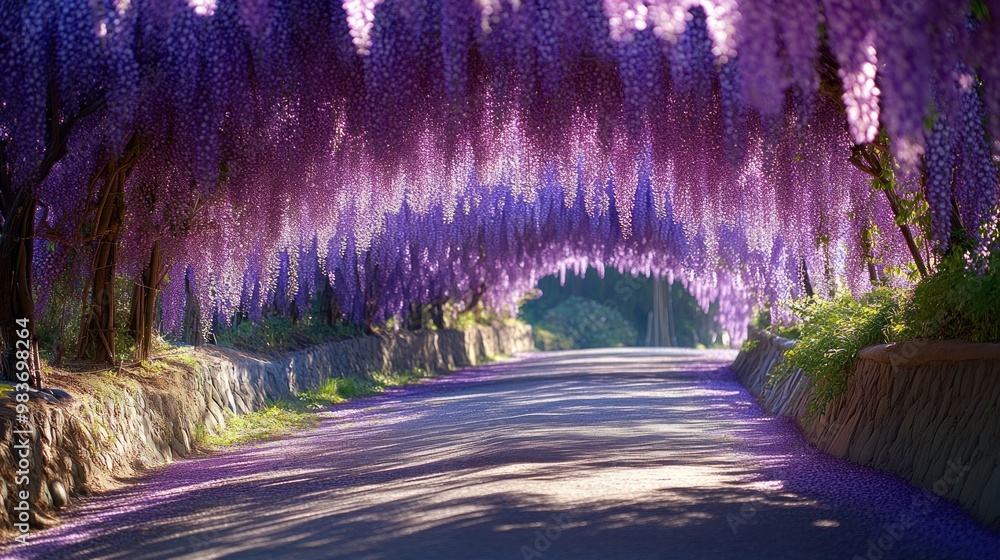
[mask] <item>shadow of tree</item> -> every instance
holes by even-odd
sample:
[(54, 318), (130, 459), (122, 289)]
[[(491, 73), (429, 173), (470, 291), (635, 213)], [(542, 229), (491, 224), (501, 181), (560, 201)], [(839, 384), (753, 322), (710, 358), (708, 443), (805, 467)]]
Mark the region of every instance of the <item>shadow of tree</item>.
[[(514, 559), (819, 558), (865, 556), (868, 539), (879, 538), (885, 525), (896, 522), (921, 492), (898, 478), (831, 458), (809, 447), (789, 421), (765, 417), (724, 365), (724, 354), (620, 349), (542, 354), (476, 368), (329, 409), (318, 428), (278, 441), (236, 448), (232, 452), (174, 464), (131, 487), (92, 498), (68, 515), (65, 525), (36, 535), (34, 544), (8, 551), (12, 558), (68, 558), (153, 559), (193, 558)], [(931, 506), (891, 549), (898, 558), (984, 558), (1000, 548), (1000, 537), (978, 525), (961, 510), (932, 496)]]

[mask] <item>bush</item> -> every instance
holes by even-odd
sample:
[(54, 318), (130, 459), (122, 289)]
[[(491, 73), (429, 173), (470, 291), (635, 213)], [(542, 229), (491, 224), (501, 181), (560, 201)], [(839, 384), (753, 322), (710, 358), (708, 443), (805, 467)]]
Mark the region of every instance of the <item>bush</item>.
[(749, 353), (754, 351), (759, 345), (760, 340), (756, 339), (748, 339), (743, 342), (740, 349), (740, 352), (745, 353)]
[(797, 339), (800, 335), (800, 328), (798, 324), (787, 325), (783, 324), (773, 324), (770, 306), (769, 304), (761, 308), (752, 322), (751, 325), (758, 329), (786, 339)]
[(854, 368), (861, 350), (869, 346), (885, 343), (889, 340), (889, 327), (900, 306), (902, 292), (894, 289), (883, 288), (856, 298), (849, 295), (841, 295), (831, 300), (821, 300), (809, 299), (793, 306), (794, 311), (803, 319), (796, 347), (784, 353), (789, 372), (800, 368), (816, 383), (808, 407), (810, 415), (822, 412), (828, 402), (846, 390), (849, 375)]
[(894, 322), (892, 335), (895, 340), (919, 338), (946, 339), (961, 339), (973, 342), (1000, 342), (1000, 262), (1000, 258), (995, 258), (994, 263), (987, 272), (981, 275), (968, 271), (962, 255), (953, 255), (942, 262), (937, 273), (920, 281), (913, 291), (912, 297), (905, 302), (900, 313)]
[[(617, 347), (634, 345), (638, 337), (637, 331), (617, 310), (590, 299), (574, 296), (568, 298), (548, 311), (535, 326), (536, 344), (543, 349), (555, 349)], [(551, 348), (547, 345), (556, 346)]]
[(547, 351), (568, 350), (574, 348), (574, 340), (563, 334), (554, 333), (541, 326), (534, 326), (532, 331), (535, 345), (538, 349)]

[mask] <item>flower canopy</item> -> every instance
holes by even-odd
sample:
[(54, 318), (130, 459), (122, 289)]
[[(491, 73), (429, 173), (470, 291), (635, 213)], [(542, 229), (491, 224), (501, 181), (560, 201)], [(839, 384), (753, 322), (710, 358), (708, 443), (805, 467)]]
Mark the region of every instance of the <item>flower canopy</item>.
[[(28, 191), (39, 200), (35, 291), (42, 304), (52, 280), (69, 263), (65, 255), (81, 237), (81, 220), (98, 195), (93, 179), (111, 162), (134, 158), (123, 184), (126, 213), (118, 249), (120, 274), (136, 275), (155, 241), (162, 244), (169, 272), (163, 299), (166, 326), (179, 323), (187, 287), (198, 292), (203, 315), (259, 314), (264, 302), (304, 302), (325, 273), (348, 317), (380, 320), (405, 315), (410, 304), (468, 299), (478, 290), (488, 307), (509, 309), (543, 275), (594, 266), (680, 279), (705, 306), (718, 299), (723, 322), (738, 340), (754, 304), (797, 295), (803, 269), (813, 274), (818, 292), (837, 284), (862, 291), (891, 271), (913, 263), (897, 206), (929, 204), (931, 242), (916, 251), (947, 251), (956, 218), (972, 240), (970, 258), (986, 259), (996, 247), (997, 151), (1000, 123), (1000, 6), (957, 0), (894, 2), (861, 0), (64, 0), (0, 0), (0, 136), (11, 192)], [(860, 148), (876, 152), (889, 193), (873, 189), (873, 176), (856, 166)], [(52, 127), (81, 115), (50, 173)]]

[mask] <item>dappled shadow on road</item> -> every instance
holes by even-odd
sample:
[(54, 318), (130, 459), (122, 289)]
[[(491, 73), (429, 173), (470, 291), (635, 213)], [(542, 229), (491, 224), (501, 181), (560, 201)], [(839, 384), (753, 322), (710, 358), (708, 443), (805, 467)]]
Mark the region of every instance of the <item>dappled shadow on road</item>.
[[(14, 550), (14, 558), (342, 558), (368, 559), (487, 558), (831, 558), (867, 554), (868, 542), (905, 513), (917, 491), (899, 479), (829, 458), (808, 447), (787, 420), (765, 418), (724, 366), (724, 355), (677, 351), (607, 350), (536, 355), (478, 368), (330, 410), (320, 427), (286, 440), (239, 448), (233, 453), (179, 463), (128, 489), (92, 499), (61, 527), (41, 535), (33, 546)], [(944, 502), (937, 501), (892, 544), (897, 558), (986, 558), (999, 539)]]

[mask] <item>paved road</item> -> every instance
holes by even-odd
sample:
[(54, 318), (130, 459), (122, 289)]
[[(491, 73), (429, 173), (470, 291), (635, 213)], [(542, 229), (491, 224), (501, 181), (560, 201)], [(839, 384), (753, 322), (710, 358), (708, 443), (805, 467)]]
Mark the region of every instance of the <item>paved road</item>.
[(481, 559), (663, 560), (670, 559), (971, 559), (1000, 558), (1000, 536), (979, 526), (960, 509), (894, 477), (825, 456), (808, 447), (789, 422), (765, 417), (725, 367), (732, 353), (630, 349), (538, 354), (469, 370), (334, 409), (317, 428), (283, 440), (238, 448), (226, 454), (176, 463), (128, 489), (92, 498), (68, 514), (62, 526), (35, 535), (31, 545), (5, 550), (7, 557), (18, 559), (122, 558), (135, 559), (199, 558)]

